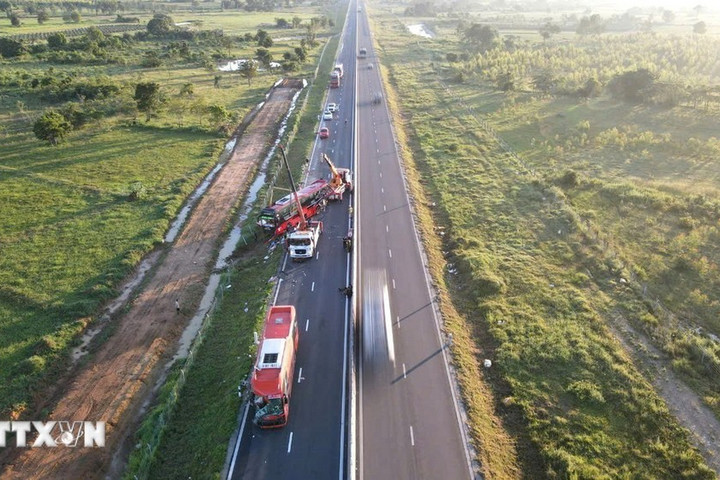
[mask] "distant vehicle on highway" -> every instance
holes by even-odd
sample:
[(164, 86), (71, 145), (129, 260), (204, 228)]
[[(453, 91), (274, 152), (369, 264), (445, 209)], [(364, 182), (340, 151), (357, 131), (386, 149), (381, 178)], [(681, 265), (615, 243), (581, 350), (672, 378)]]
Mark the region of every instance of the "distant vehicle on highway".
[(392, 319), (390, 309), (387, 279), (386, 271), (377, 269), (372, 269), (363, 273), (361, 297), (361, 315), (362, 349), (363, 360), (367, 364), (377, 365), (388, 360), (391, 364), (395, 364), (394, 343), (392, 329)]
[(331, 120), (333, 119), (333, 115), (332, 111), (327, 110), (323, 113), (322, 118), (324, 120)]
[(374, 67), (372, 63), (370, 63), (367, 68), (370, 70), (372, 70)]
[(327, 106), (326, 111), (333, 112), (334, 112), (338, 111), (339, 107), (339, 105), (335, 103), (329, 103)]
[(366, 58), (367, 56), (367, 49), (365, 48), (361, 48), (359, 49), (358, 58)]
[(327, 139), (329, 136), (329, 129), (326, 127), (321, 127), (319, 131), (319, 137), (322, 139)]

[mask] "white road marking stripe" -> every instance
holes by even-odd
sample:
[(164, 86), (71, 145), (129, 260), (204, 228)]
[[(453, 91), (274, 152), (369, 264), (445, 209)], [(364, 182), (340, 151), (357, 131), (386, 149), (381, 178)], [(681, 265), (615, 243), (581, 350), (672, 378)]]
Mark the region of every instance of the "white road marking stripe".
[(392, 253), (391, 249), (388, 250), (389, 254), (389, 257), (392, 258)]
[(314, 293), (315, 282), (312, 282), (311, 288), (311, 292), (312, 290)]
[(403, 378), (407, 378), (406, 375), (406, 367), (404, 362), (403, 364)]
[(290, 432), (288, 447), (287, 451), (288, 455), (291, 451), (292, 446), (293, 432)]
[(319, 259), (319, 250), (316, 254), (316, 259)]
[(395, 279), (394, 278), (392, 279), (393, 289), (396, 289)]
[(390, 226), (386, 225), (386, 233), (390, 232), (389, 231), (389, 227)]
[(385, 188), (381, 187), (381, 193), (384, 193), (384, 189)]
[(283, 280), (282, 278), (278, 280), (278, 283), (274, 299), (273, 301), (273, 305), (275, 305), (277, 301), (277, 299), (280, 289), (281, 284)]
[(385, 211), (387, 211), (386, 206), (385, 204), (383, 207), (384, 212)]
[(232, 476), (235, 466), (240, 445), (246, 422), (248, 412), (250, 404), (248, 401), (245, 406), (245, 411), (243, 415), (243, 421), (242, 419), (240, 430), (237, 439), (230, 467), (228, 471), (227, 479), (229, 480)]
[(298, 383), (297, 381), (298, 385), (301, 381), (302, 379), (302, 366), (299, 370), (298, 377)]
[(309, 326), (309, 319), (307, 319), (306, 322), (306, 326), (305, 330), (307, 333)]
[[(413, 428), (414, 427), (410, 426), (410, 431), (411, 443), (413, 447), (415, 444), (414, 437)], [(292, 437), (292, 432), (291, 435)]]

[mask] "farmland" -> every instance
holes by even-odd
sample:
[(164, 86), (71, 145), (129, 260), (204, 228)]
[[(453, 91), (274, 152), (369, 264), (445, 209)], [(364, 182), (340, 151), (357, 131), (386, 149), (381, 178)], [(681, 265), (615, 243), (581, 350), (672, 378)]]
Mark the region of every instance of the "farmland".
[[(604, 35), (592, 38), (564, 33), (546, 42), (536, 34), (506, 41), (501, 28), (496, 42), (483, 51), (469, 52), (461, 31), (471, 25), (445, 18), (418, 18), (406, 15), (406, 5), (378, 6), (371, 12), (384, 73), (394, 93), (393, 111), (406, 139), (405, 161), (412, 173), (421, 220), (448, 327), (457, 340), (454, 354), (482, 469), (491, 478), (715, 478), (651, 382), (656, 378), (646, 370), (648, 359), (663, 362), (662, 377), (681, 378), (718, 417), (720, 349), (717, 342), (718, 253), (718, 171), (715, 134), (720, 116), (713, 94), (719, 77), (702, 59), (719, 51), (716, 38), (653, 32)], [(641, 98), (628, 98), (623, 74), (646, 70), (651, 81)], [(437, 36), (431, 40), (411, 35), (404, 26), (425, 22), (432, 25)], [(649, 353), (636, 338), (646, 338), (660, 353)], [(481, 372), (482, 358), (492, 359), (492, 369)]]
[[(0, 318), (0, 411), (3, 417), (17, 418), (33, 408), (33, 395), (40, 395), (68, 367), (70, 346), (76, 345), (83, 330), (96, 321), (103, 303), (116, 296), (121, 280), (131, 273), (142, 256), (163, 242), (163, 235), (186, 197), (217, 162), (224, 143), (241, 118), (259, 101), (282, 73), (261, 67), (252, 77), (218, 70), (217, 66), (229, 60), (254, 58), (259, 47), (257, 33), (264, 26), (277, 41), (265, 41), (264, 60), (277, 59), (291, 75), (304, 75), (314, 70), (321, 44), (313, 39), (297, 57), (306, 30), (303, 26), (279, 29), (274, 22), (279, 17), (296, 17), (307, 23), (322, 18), (310, 9), (269, 14), (219, 15), (207, 20), (213, 29), (228, 28), (234, 34), (220, 35), (217, 30), (173, 30), (160, 35), (105, 35), (91, 27), (103, 21), (90, 15), (78, 25), (88, 29), (82, 36), (61, 38), (49, 49), (46, 39), (26, 44), (2, 60), (0, 111), (0, 171), (2, 222), (0, 237), (4, 255), (1, 263)], [(48, 112), (59, 112), (67, 121), (62, 135), (39, 140), (33, 133), (36, 121)], [(159, 94), (151, 108), (138, 111), (136, 84), (159, 85)], [(27, 31), (56, 34), (57, 21), (52, 19), (40, 28), (36, 25)], [(22, 25), (10, 33), (23, 34)], [(192, 12), (195, 19), (203, 12)]]

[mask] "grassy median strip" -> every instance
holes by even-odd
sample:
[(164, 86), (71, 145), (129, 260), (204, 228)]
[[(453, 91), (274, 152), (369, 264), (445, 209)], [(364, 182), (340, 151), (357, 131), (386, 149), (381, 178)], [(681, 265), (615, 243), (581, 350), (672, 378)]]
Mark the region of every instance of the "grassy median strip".
[[(414, 187), (423, 205), (418, 208), (449, 330), (460, 338), (453, 351), (480, 461), (486, 478), (715, 478), (667, 408), (615, 339), (607, 323), (614, 310), (628, 311), (629, 304), (613, 292), (621, 284), (622, 270), (613, 270), (604, 254), (584, 246), (590, 241), (578, 227), (578, 215), (558, 184), (563, 175), (538, 175), (502, 147), (477, 119), (481, 111), (498, 100), (492, 88), (451, 83), (458, 77), (444, 63), (445, 54), (457, 48), (455, 42), (425, 41), (409, 35), (398, 19), (380, 10), (373, 12), (382, 64), (387, 66), (388, 83), (396, 90), (395, 120), (406, 133), (406, 162), (418, 169)], [(481, 373), (477, 365), (487, 357), (494, 365)], [(516, 110), (502, 117), (507, 123), (516, 118)], [(507, 100), (508, 111), (515, 104)]]

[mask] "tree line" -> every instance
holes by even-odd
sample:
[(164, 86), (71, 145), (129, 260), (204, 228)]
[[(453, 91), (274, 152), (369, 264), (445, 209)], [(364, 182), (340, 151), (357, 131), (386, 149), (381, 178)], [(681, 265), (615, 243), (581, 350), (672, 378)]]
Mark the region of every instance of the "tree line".
[[(269, 49), (274, 43), (269, 32), (261, 29), (241, 36), (225, 36), (222, 31), (190, 31), (177, 28), (171, 16), (157, 13), (148, 23), (144, 31), (120, 36), (106, 35), (98, 27), (89, 27), (81, 37), (69, 37), (63, 32), (49, 33), (42, 42), (27, 46), (21, 41), (0, 37), (0, 55), (8, 59), (30, 57), (53, 63), (76, 63), (80, 64), (107, 63), (124, 56), (127, 65), (127, 55), (134, 55), (143, 68), (156, 68), (168, 61), (194, 63), (211, 71), (216, 71), (216, 63), (227, 56), (219, 50), (210, 55), (207, 47), (229, 48), (237, 46), (257, 45), (254, 56), (243, 61), (237, 73), (250, 84), (262, 66), (269, 69), (276, 63), (285, 71), (294, 71), (308, 59), (308, 51), (319, 44), (315, 38), (319, 29), (332, 24), (325, 16), (310, 19), (306, 26), (306, 36), (300, 40), (300, 45), (284, 52), (282, 58), (275, 62)], [(33, 130), (37, 138), (56, 145), (64, 140), (70, 132), (101, 118), (122, 114), (144, 114), (146, 122), (158, 116), (168, 103), (168, 91), (155, 82), (120, 83), (104, 76), (89, 78), (77, 72), (57, 71), (51, 67), (44, 73), (10, 72), (0, 75), (0, 86), (13, 87), (53, 105), (34, 121)], [(207, 118), (225, 135), (232, 117), (229, 111), (221, 105), (199, 105), (193, 112)], [(136, 43), (161, 42), (161, 49), (149, 49), (139, 58)], [(194, 93), (193, 83), (185, 83), (177, 94), (179, 98), (191, 98)], [(219, 89), (223, 75), (214, 75), (214, 86)]]

